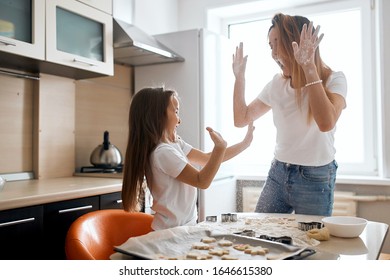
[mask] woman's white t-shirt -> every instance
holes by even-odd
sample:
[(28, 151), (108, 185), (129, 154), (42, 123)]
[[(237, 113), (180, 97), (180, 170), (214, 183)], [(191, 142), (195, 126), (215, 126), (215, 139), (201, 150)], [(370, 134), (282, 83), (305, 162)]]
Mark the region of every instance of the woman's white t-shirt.
[(180, 182), (176, 178), (182, 171), (188, 162), (187, 156), (193, 147), (179, 138), (176, 143), (160, 143), (151, 154), (151, 169), (153, 176), (152, 180), (147, 180), (149, 188), (153, 198), (152, 210), (155, 211), (152, 227), (155, 230), (171, 228), (177, 226), (188, 225), (192, 225), (196, 224), (197, 218), (197, 209), (196, 205), (197, 197), (197, 188)]
[[(334, 138), (336, 127), (330, 131), (326, 132), (321, 132), (313, 118), (309, 124), (307, 119), (308, 109), (308, 94), (302, 87), (302, 100), (301, 109), (297, 104), (295, 91), (290, 84), (290, 79), (284, 78), (281, 74), (277, 74), (264, 88), (257, 98), (264, 103), (272, 108), (274, 125), (276, 126), (277, 131), (275, 151), (275, 157), (278, 161), (294, 164), (308, 166), (322, 166), (327, 164), (334, 160), (335, 155)], [(347, 83), (343, 72), (333, 72), (326, 83), (327, 88), (332, 92), (341, 95), (346, 99), (347, 91)]]

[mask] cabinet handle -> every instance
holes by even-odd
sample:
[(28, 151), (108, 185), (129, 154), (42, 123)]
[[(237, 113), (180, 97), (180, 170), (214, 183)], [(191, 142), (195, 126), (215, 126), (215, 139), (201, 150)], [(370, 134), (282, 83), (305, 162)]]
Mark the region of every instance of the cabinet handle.
[(73, 61), (74, 62), (83, 64), (91, 66), (97, 66), (97, 64), (94, 64), (89, 62), (74, 58)]
[(120, 200), (116, 200), (116, 204), (121, 204), (122, 202), (121, 198)]
[(86, 205), (88, 206), (74, 207), (76, 208), (63, 209), (58, 211), (59, 214), (71, 212), (82, 210), (90, 209), (94, 207), (91, 205)]
[(7, 46), (16, 46), (16, 44), (5, 40), (0, 40), (0, 43)]
[(16, 220), (8, 222), (0, 223), (0, 227), (3, 227), (13, 225), (26, 223), (35, 221), (35, 219), (33, 216), (32, 218), (28, 218), (19, 220)]

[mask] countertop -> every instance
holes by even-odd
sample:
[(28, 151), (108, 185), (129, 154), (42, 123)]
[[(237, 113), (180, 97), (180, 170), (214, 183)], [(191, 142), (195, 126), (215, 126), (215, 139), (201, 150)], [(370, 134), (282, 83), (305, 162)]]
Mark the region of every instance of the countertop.
[(0, 210), (5, 210), (54, 202), (60, 201), (85, 197), (121, 191), (122, 187), (122, 180), (120, 177), (116, 178), (109, 178), (82, 176), (72, 176), (74, 177), (69, 177), (50, 179), (30, 180), (26, 180), (7, 182), (4, 187), (0, 192)]

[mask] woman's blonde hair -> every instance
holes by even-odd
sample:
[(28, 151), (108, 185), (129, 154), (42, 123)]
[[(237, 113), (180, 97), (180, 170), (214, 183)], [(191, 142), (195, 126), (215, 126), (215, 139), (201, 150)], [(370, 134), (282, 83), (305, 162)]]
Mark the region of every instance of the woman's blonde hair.
[(129, 131), (128, 140), (123, 170), (122, 198), (124, 211), (138, 211), (140, 208), (140, 198), (142, 198), (144, 182), (146, 174), (150, 171), (150, 156), (160, 141), (164, 133), (167, 121), (167, 109), (171, 101), (171, 96), (176, 95), (176, 92), (172, 90), (166, 90), (162, 88), (146, 88), (142, 89), (133, 96), (130, 107), (129, 116)]
[[(306, 79), (302, 67), (296, 62), (292, 45), (294, 41), (300, 44), (300, 35), (304, 24), (309, 25), (310, 21), (306, 17), (300, 16), (291, 16), (278, 13), (272, 19), (272, 24), (269, 30), (269, 33), (274, 27), (279, 32), (280, 38), (280, 44), (278, 44), (278, 52), (280, 52), (289, 60), (291, 72), (291, 79), (292, 83), (295, 87), (297, 104), (301, 109), (302, 99), (302, 87), (310, 81), (306, 81)], [(326, 93), (329, 97), (329, 92), (325, 85), (333, 70), (323, 62), (320, 56), (319, 48), (317, 48), (315, 52), (315, 64)], [(313, 117), (309, 107), (308, 116), (307, 116), (309, 123)], [(312, 31), (314, 33), (314, 27)]]

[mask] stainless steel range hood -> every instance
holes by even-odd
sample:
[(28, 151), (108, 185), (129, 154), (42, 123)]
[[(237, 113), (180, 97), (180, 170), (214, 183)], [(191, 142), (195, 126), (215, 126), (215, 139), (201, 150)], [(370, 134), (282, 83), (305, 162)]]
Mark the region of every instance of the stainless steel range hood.
[(114, 63), (132, 66), (137, 66), (185, 61), (182, 57), (159, 42), (153, 36), (149, 35), (130, 23), (114, 18), (113, 20), (114, 58)]

